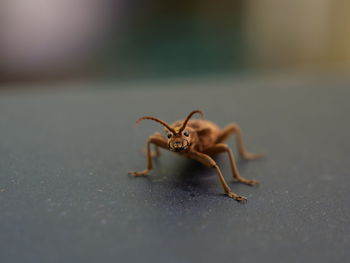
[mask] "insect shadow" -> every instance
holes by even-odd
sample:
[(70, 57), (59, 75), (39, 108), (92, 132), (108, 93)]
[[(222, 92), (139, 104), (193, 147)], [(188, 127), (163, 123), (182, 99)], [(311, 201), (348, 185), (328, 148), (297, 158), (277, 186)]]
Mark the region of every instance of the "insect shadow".
[(180, 189), (184, 189), (190, 192), (192, 195), (197, 194), (203, 194), (208, 193), (209, 189), (213, 188), (213, 181), (217, 182), (217, 176), (213, 170), (196, 161), (192, 160), (184, 160), (174, 175), (173, 181), (172, 182), (173, 186)]
[[(153, 175), (145, 177), (152, 183), (156, 183), (157, 182), (162, 183), (164, 188), (176, 189), (174, 190), (184, 192), (192, 197), (197, 196), (220, 196), (225, 195), (218, 192), (220, 188), (220, 183), (214, 170), (194, 160), (188, 159), (184, 159), (180, 157), (174, 157), (179, 160), (173, 160), (170, 162), (164, 163), (156, 161), (156, 168)], [(224, 163), (229, 159), (221, 155), (214, 155), (213, 158), (223, 169), (224, 175), (230, 185), (232, 185), (236, 188), (242, 189), (248, 187), (232, 179), (232, 173), (229, 164)], [(237, 164), (244, 174), (244, 172), (247, 161), (241, 160)]]

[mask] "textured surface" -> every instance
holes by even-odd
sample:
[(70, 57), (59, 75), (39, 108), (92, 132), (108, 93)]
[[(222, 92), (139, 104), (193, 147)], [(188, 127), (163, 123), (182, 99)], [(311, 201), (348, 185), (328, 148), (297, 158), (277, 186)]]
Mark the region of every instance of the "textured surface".
[[(350, 185), (349, 100), (350, 94), (349, 81), (323, 78), (318, 80), (313, 78), (288, 80), (283, 79), (252, 81), (229, 79), (183, 80), (131, 85), (107, 83), (83, 84), (67, 84), (49, 89), (0, 90), (0, 262), (145, 262), (346, 262), (350, 255), (350, 202), (349, 193)], [(144, 122), (136, 129), (132, 127), (136, 118), (145, 114), (155, 115), (170, 122), (183, 117), (191, 110), (196, 108), (204, 110), (207, 118), (216, 121), (221, 127), (234, 120), (241, 125), (247, 148), (251, 151), (267, 153), (267, 159), (249, 162), (239, 161), (239, 169), (244, 177), (260, 180), (261, 186), (251, 187), (232, 182), (227, 155), (216, 158), (233, 190), (250, 198), (246, 204), (241, 204), (224, 196), (214, 172), (194, 162), (163, 151), (152, 176), (145, 178), (132, 178), (126, 175), (128, 170), (143, 169), (146, 162), (142, 152), (147, 136), (161, 128), (156, 123)], [(81, 86), (72, 90), (69, 86)], [(228, 143), (234, 147), (232, 138)]]

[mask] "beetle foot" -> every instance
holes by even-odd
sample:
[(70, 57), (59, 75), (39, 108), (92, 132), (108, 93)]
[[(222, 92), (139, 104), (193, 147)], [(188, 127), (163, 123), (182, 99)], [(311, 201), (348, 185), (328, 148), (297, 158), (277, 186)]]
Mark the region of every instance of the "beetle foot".
[(134, 176), (144, 176), (148, 175), (149, 170), (147, 169), (145, 169), (145, 170), (137, 172), (135, 171), (129, 171), (128, 174)]
[(255, 180), (251, 180), (242, 178), (243, 179), (238, 179), (239, 182), (246, 184), (251, 186), (259, 184), (259, 182)]
[(264, 154), (259, 154), (249, 153), (250, 152), (243, 154), (241, 157), (246, 160), (255, 160), (260, 159), (264, 157)]
[(227, 192), (226, 194), (231, 198), (235, 199), (236, 201), (243, 202), (247, 201), (247, 198), (243, 196), (238, 195), (232, 192)]

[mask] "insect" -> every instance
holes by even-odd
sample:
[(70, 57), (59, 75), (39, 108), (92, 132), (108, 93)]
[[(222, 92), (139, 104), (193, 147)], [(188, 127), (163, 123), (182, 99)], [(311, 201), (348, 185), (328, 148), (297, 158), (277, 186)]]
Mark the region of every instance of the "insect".
[[(254, 185), (259, 182), (243, 178), (238, 171), (236, 162), (232, 151), (224, 141), (228, 139), (230, 135), (236, 134), (236, 141), (240, 157), (247, 160), (255, 160), (264, 156), (261, 154), (256, 154), (248, 152), (243, 142), (241, 131), (239, 126), (234, 123), (228, 125), (223, 129), (214, 123), (210, 121), (202, 119), (190, 119), (196, 113), (203, 115), (202, 111), (194, 110), (183, 120), (177, 121), (170, 125), (164, 121), (154, 117), (146, 116), (140, 118), (135, 122), (138, 123), (143, 120), (152, 120), (157, 122), (165, 127), (166, 138), (158, 132), (150, 136), (147, 143), (147, 169), (137, 172), (129, 172), (130, 175), (137, 176), (144, 176), (148, 174), (153, 167), (152, 158), (160, 155), (159, 148), (167, 149), (183, 156), (196, 160), (210, 168), (214, 168), (226, 195), (238, 201), (244, 201), (248, 199), (235, 193), (230, 188), (224, 178), (220, 168), (210, 155), (222, 153), (227, 153), (230, 161), (233, 177), (240, 182), (249, 185)], [(151, 153), (151, 144), (155, 145), (155, 151)]]

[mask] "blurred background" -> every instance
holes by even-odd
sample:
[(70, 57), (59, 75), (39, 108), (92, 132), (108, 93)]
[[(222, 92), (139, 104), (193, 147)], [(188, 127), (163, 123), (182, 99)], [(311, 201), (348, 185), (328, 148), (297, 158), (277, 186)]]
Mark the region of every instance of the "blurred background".
[(124, 80), (217, 74), (286, 70), (303, 72), (346, 71), (350, 68), (350, 1), (314, 0), (296, 0), (290, 1), (268, 0), (222, 0), (213, 2), (208, 0), (180, 0), (174, 1), (152, 0), (144, 1), (132, 0), (0, 0), (0, 82), (72, 79), (77, 78), (107, 77)]

